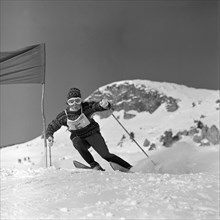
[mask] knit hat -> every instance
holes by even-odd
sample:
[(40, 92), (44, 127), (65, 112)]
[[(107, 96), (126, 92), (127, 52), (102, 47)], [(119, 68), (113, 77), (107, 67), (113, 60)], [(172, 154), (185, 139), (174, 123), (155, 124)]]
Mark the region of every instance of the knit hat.
[(70, 88), (70, 89), (67, 96), (67, 100), (69, 100), (71, 98), (76, 97), (80, 97), (81, 99), (81, 93), (79, 89), (77, 88)]

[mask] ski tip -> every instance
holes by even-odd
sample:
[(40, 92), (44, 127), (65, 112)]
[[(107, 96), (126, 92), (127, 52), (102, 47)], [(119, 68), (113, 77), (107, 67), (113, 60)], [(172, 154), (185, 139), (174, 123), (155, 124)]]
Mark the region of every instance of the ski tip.
[(92, 168), (78, 161), (74, 160), (73, 159), (73, 165), (77, 168), (86, 169), (90, 169)]
[(96, 171), (105, 171), (105, 169), (103, 169), (100, 165), (93, 168), (90, 167), (78, 161), (74, 160), (73, 159), (73, 164), (75, 167), (76, 168), (80, 169), (84, 169)]

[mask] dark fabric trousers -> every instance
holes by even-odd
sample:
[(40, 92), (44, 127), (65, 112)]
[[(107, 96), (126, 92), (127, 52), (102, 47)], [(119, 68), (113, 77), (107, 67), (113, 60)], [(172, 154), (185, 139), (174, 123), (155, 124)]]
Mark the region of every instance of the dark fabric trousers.
[(94, 159), (92, 155), (89, 151), (89, 149), (92, 145), (93, 148), (101, 157), (109, 162), (114, 162), (126, 168), (131, 168), (131, 165), (127, 162), (121, 158), (115, 155), (110, 153), (104, 139), (99, 131), (90, 136), (85, 138), (76, 137), (72, 139), (73, 144), (85, 161), (89, 164), (93, 163), (94, 161)]

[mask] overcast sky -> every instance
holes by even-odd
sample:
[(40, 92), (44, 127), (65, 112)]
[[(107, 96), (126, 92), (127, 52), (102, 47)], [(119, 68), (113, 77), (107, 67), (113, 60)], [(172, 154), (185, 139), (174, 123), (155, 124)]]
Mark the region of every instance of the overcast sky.
[[(11, 0), (1, 2), (1, 51), (13, 51), (33, 44), (46, 43), (46, 82), (45, 107), (47, 124), (65, 107), (66, 95), (70, 87), (77, 87), (81, 89), (84, 98), (101, 86), (118, 80), (143, 79), (165, 82), (171, 82), (186, 85), (190, 87), (219, 90), (218, 78), (219, 74), (219, 56), (218, 52), (219, 32), (218, 1), (206, 0), (199, 1), (195, 0), (187, 1), (183, 0), (145, 1), (132, 0), (128, 1), (83, 1), (58, 0), (30, 1)], [(41, 97), (41, 85), (3, 85), (1, 89), (1, 145), (18, 142), (39, 136), (42, 131), (42, 123), (40, 107)]]

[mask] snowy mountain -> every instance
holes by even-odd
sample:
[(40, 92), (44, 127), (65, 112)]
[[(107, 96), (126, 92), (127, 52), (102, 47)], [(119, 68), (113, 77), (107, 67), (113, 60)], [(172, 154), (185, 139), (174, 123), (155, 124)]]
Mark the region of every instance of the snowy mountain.
[(87, 99), (90, 100), (99, 100), (102, 98), (106, 98), (112, 102), (116, 111), (124, 110), (125, 112), (124, 118), (129, 118), (127, 112), (134, 110), (138, 112), (146, 112), (153, 113), (164, 103), (166, 103), (167, 111), (174, 111), (178, 109), (178, 100), (170, 96), (167, 96), (167, 94), (163, 93), (159, 86), (157, 89), (157, 85), (153, 86), (152, 84), (150, 87), (150, 81), (147, 85), (147, 81), (122, 81), (124, 82), (115, 83), (108, 85), (97, 90)]
[[(111, 83), (96, 90), (86, 100), (99, 100), (104, 97), (108, 98), (114, 105), (114, 111), (107, 111), (103, 114), (94, 116), (96, 121), (100, 123), (101, 131), (106, 141), (110, 151), (122, 157), (135, 166), (131, 169), (136, 173), (126, 173), (114, 172), (106, 161), (101, 158), (94, 150), (90, 149), (97, 161), (105, 168), (107, 172), (76, 170), (71, 163), (73, 159), (84, 162), (72, 145), (69, 139), (69, 133), (64, 127), (54, 134), (55, 142), (51, 150), (52, 154), (52, 167), (45, 169), (45, 151), (43, 141), (40, 136), (29, 142), (1, 149), (1, 219), (124, 219), (219, 219), (219, 123), (219, 110), (220, 100), (218, 91), (190, 88), (183, 85), (155, 82), (144, 80), (131, 80)], [(152, 162), (144, 155), (111, 114), (113, 114), (128, 131), (133, 133), (134, 137), (153, 161), (160, 165), (161, 169), (156, 169)], [(149, 150), (154, 146), (154, 150)], [(166, 145), (169, 141), (170, 145)]]
[(131, 80), (129, 81), (121, 81), (110, 84), (102, 87), (92, 93), (88, 98), (88, 100), (99, 100), (102, 98), (106, 98), (112, 102), (116, 111), (125, 110), (123, 111), (128, 112), (134, 110), (138, 112), (148, 112), (152, 114), (160, 107), (164, 104), (166, 108), (167, 112), (176, 112), (181, 106), (183, 110), (189, 107), (194, 107), (201, 104), (207, 101), (211, 97), (215, 98), (210, 102), (214, 107), (220, 101), (218, 92), (209, 90), (199, 89), (190, 88), (185, 86), (171, 83), (166, 83), (156, 82), (144, 80)]
[[(142, 144), (147, 137), (151, 142), (158, 142), (165, 131), (171, 130), (175, 134), (179, 132), (190, 132), (191, 129), (196, 127), (195, 121), (199, 121), (210, 127), (214, 125), (219, 129), (219, 106), (220, 104), (219, 91), (215, 91), (191, 88), (181, 85), (166, 83), (155, 82), (144, 80), (133, 80), (129, 81), (123, 81), (117, 82), (104, 86), (93, 92), (87, 100), (93, 100), (97, 101), (105, 97), (113, 103), (114, 113), (127, 128), (130, 131), (134, 133)], [(118, 144), (117, 140), (113, 143), (112, 136), (119, 141), (124, 134), (121, 129), (118, 132), (117, 125), (113, 124), (114, 127), (111, 127), (112, 121), (111, 112), (107, 110), (107, 112), (99, 114), (100, 117), (96, 119), (101, 124), (106, 137), (111, 143)], [(109, 138), (109, 134), (113, 134)]]

